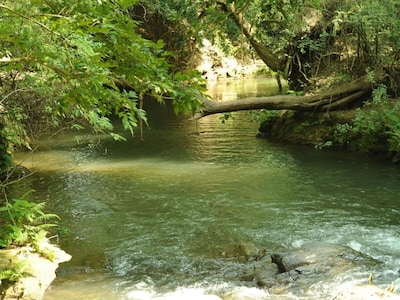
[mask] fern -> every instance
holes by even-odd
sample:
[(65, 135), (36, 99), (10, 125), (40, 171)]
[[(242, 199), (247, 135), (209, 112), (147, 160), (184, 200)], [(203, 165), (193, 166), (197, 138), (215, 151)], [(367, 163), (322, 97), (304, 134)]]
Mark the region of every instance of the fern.
[(7, 281), (11, 283), (15, 282), (22, 278), (26, 276), (25, 267), (27, 262), (26, 261), (22, 261), (15, 264), (13, 264), (12, 268), (6, 269), (0, 272), (0, 285), (2, 280)]
[(51, 221), (57, 221), (60, 219), (56, 214), (46, 213), (43, 211), (45, 208), (45, 202), (39, 203), (30, 202), (25, 199), (32, 191), (29, 191), (19, 198), (17, 199), (12, 199), (12, 202), (7, 201), (3, 207), (0, 207), (0, 218), (5, 220), (0, 232), (0, 247), (6, 248), (11, 245), (15, 245), (19, 246), (36, 243), (48, 234), (49, 229), (57, 226), (57, 222), (48, 223)]

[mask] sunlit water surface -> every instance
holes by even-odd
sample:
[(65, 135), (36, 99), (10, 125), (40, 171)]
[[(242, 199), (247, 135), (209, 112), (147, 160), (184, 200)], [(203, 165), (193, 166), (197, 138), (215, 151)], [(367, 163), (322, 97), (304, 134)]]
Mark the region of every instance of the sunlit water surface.
[[(218, 114), (193, 122), (182, 116), (176, 117), (169, 106), (149, 105), (150, 128), (144, 130), (144, 142), (137, 138), (124, 142), (115, 142), (106, 136), (97, 136), (81, 133), (77, 144), (76, 133), (59, 133), (47, 142), (43, 140), (42, 147), (32, 155), (19, 154), (18, 158), (27, 166), (34, 168), (37, 172), (24, 184), (36, 190), (35, 197), (40, 201), (47, 201), (48, 209), (60, 216), (70, 233), (61, 237), (60, 246), (74, 257), (71, 262), (60, 265), (57, 279), (45, 296), (45, 300), (66, 299), (209, 299), (214, 295), (222, 297), (234, 291), (251, 299), (330, 299), (346, 286), (367, 281), (370, 271), (374, 274), (376, 283), (384, 287), (398, 279), (400, 266), (400, 190), (398, 166), (366, 156), (334, 151), (320, 151), (309, 147), (282, 145), (255, 138), (259, 124), (253, 120), (250, 113), (237, 113), (223, 125)], [(255, 243), (272, 251), (296, 247), (308, 241), (323, 241), (346, 245), (383, 262), (372, 270), (363, 269), (317, 284), (309, 289), (280, 295), (275, 295), (231, 276), (243, 262), (220, 256), (221, 252), (232, 249), (242, 241)], [(222, 83), (209, 89), (216, 98), (229, 100), (247, 96), (262, 95), (275, 92), (272, 81), (258, 79)]]

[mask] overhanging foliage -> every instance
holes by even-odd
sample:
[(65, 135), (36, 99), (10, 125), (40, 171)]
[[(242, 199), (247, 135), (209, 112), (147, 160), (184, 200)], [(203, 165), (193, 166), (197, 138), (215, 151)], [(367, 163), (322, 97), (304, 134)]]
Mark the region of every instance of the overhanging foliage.
[(184, 73), (178, 72), (173, 73), (166, 57), (171, 54), (164, 51), (162, 41), (150, 41), (143, 38), (137, 33), (137, 22), (131, 19), (127, 9), (137, 2), (131, 0), (79, 1), (60, 1), (56, 0), (38, 1), (20, 0), (22, 1), (3, 1), (0, 7), (0, 66), (2, 117), (1, 124), (8, 125), (7, 132), (2, 131), (2, 136), (12, 144), (22, 144), (27, 142), (17, 139), (26, 133), (26, 127), (21, 127), (25, 120), (45, 119), (57, 125), (62, 118), (71, 120), (75, 125), (84, 118), (96, 131), (113, 132), (109, 117), (114, 114), (121, 119), (123, 126), (133, 134), (135, 128), (142, 121), (146, 122), (146, 114), (142, 107), (143, 95), (149, 95), (161, 102), (170, 98), (174, 103), (177, 111), (189, 112), (195, 110), (198, 104), (193, 96), (199, 90), (203, 90), (201, 77), (195, 72)]

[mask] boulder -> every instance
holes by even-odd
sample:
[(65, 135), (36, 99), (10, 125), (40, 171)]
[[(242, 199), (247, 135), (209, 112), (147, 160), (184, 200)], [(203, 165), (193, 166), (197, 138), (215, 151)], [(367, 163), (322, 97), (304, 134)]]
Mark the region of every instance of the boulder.
[(13, 249), (8, 249), (0, 250), (0, 273), (5, 270), (11, 270), (20, 267), (24, 276), (15, 282), (8, 282), (7, 280), (3, 280), (0, 285), (0, 299), (5, 300), (11, 299), (32, 300), (32, 299), (39, 300), (43, 298), (45, 290), (47, 289), (56, 276), (55, 272), (58, 267), (59, 263), (65, 262), (70, 260), (71, 256), (54, 245), (48, 244), (46, 248), (47, 253), (51, 253), (51, 260), (42, 256), (31, 248), (27, 246)]
[(277, 265), (281, 273), (293, 271), (297, 273), (306, 275), (309, 273), (315, 274), (328, 273), (335, 275), (354, 267), (356, 264), (375, 262), (372, 258), (354, 250), (348, 247), (335, 244), (318, 242), (312, 242), (303, 245), (301, 248), (286, 252), (276, 253), (271, 254), (272, 262)]
[(247, 275), (247, 278), (255, 281), (258, 286), (268, 288), (271, 292), (276, 291), (284, 292), (292, 287), (303, 289), (318, 282), (332, 279), (334, 277), (352, 269), (357, 266), (371, 266), (378, 263), (373, 259), (348, 247), (334, 244), (318, 242), (306, 243), (300, 248), (284, 252), (272, 253), (270, 260), (262, 260), (250, 269), (252, 273)]

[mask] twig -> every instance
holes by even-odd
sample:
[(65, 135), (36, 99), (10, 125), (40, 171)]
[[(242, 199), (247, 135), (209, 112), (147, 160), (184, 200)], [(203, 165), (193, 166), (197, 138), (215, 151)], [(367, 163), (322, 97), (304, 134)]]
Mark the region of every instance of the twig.
[(43, 13), (41, 14), (36, 14), (39, 16), (50, 17), (61, 18), (69, 20), (68, 19), (68, 18), (64, 16), (57, 14), (47, 14)]
[(20, 17), (30, 21), (37, 25), (41, 27), (64, 40), (66, 40), (66, 38), (59, 33), (54, 31), (50, 28), (44, 24), (38, 21), (34, 20), (30, 17), (25, 15), (10, 8), (2, 4), (0, 4), (0, 9), (3, 9), (8, 11)]
[(4, 101), (13, 94), (19, 92), (31, 91), (31, 89), (27, 89), (21, 88), (22, 89), (17, 89), (11, 92), (5, 96), (0, 100), (0, 104), (3, 104)]

